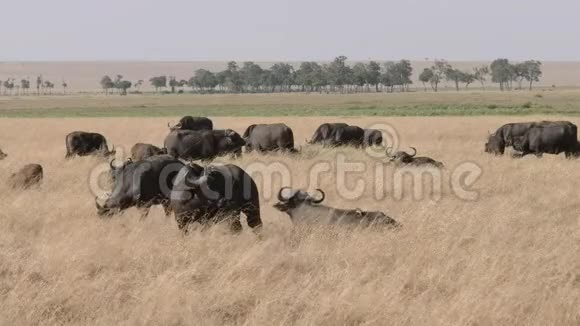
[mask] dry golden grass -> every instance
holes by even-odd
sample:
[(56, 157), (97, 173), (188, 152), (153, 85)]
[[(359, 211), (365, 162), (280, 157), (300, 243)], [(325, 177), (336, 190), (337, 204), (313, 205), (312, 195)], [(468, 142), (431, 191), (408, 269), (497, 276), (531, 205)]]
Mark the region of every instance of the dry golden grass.
[[(342, 121), (362, 125), (385, 121), (397, 127), (403, 146), (416, 146), (422, 153), (444, 161), (447, 167), (444, 179), (463, 161), (477, 162), (484, 172), (473, 188), (479, 192), (479, 200), (466, 202), (454, 196), (446, 184), (439, 202), (428, 197), (416, 201), (408, 188), (401, 201), (390, 197), (376, 202), (371, 195), (375, 184), (373, 173), (351, 174), (349, 184), (359, 177), (367, 181), (366, 196), (357, 200), (340, 199), (331, 173), (317, 184), (327, 192), (327, 204), (338, 207), (383, 210), (405, 225), (398, 232), (294, 227), (286, 216), (272, 209), (273, 199), (262, 198), (263, 236), (259, 240), (249, 231), (235, 237), (218, 228), (182, 237), (173, 219), (166, 219), (159, 208), (153, 209), (148, 219), (140, 221), (136, 209), (106, 221), (98, 218), (87, 180), (91, 169), (103, 163), (94, 157), (65, 161), (64, 135), (73, 130), (102, 131), (110, 142), (127, 149), (137, 141), (161, 144), (166, 132), (166, 119), (80, 119), (0, 120), (0, 146), (9, 156), (0, 163), (0, 181), (26, 163), (41, 163), (46, 177), (40, 189), (17, 193), (0, 184), (0, 325), (92, 324), (97, 325), (284, 325), (578, 325), (580, 321), (580, 235), (578, 190), (580, 186), (579, 163), (560, 156), (532, 157), (517, 160), (487, 156), (482, 150), (487, 131), (507, 121), (532, 119), (530, 118), (390, 118), (386, 119), (292, 118), (216, 118), (215, 125), (243, 131), (250, 123), (284, 121), (294, 129), (298, 143), (303, 143), (321, 121)], [(247, 155), (235, 163), (246, 167), (256, 161), (273, 162), (281, 159), (292, 168), (292, 186), (299, 188), (307, 186), (305, 172), (318, 161), (333, 158), (333, 151), (304, 147), (305, 155), (297, 157)], [(353, 150), (345, 150), (348, 159), (374, 164), (370, 158)], [(278, 187), (280, 182), (276, 178), (266, 189)]]

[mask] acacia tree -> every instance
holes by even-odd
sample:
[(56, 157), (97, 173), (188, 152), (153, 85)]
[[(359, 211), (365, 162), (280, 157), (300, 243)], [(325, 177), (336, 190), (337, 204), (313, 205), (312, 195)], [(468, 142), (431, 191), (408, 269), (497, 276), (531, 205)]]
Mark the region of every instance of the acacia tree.
[(366, 66), (366, 70), (367, 82), (370, 85), (374, 85), (375, 87), (375, 91), (378, 92), (379, 90), (380, 79), (381, 73), (381, 68), (380, 64), (374, 61), (370, 61)]
[(29, 79), (23, 79), (20, 81), (21, 87), (23, 94), (27, 95), (29, 93), (30, 83)]
[(442, 81), (444, 77), (445, 79), (446, 73), (449, 69), (452, 69), (451, 65), (445, 60), (436, 60), (431, 68), (432, 72), (433, 70), (433, 75), (430, 82), (433, 89), (436, 93), (438, 90), (438, 86), (441, 81)]
[(489, 68), (487, 65), (483, 65), (478, 67), (473, 68), (474, 73), (473, 74), (475, 80), (480, 82), (483, 90), (484, 89), (485, 91), (485, 83), (490, 72), (489, 73)]
[(324, 68), (327, 78), (328, 82), (331, 87), (331, 91), (334, 91), (337, 86), (342, 92), (344, 90), (344, 86), (349, 84), (352, 80), (352, 69), (346, 65), (347, 56), (340, 56), (335, 58), (333, 62), (329, 64), (324, 66)]
[(157, 76), (149, 79), (150, 82), (153, 87), (154, 87), (156, 92), (159, 92), (159, 89), (167, 87), (167, 77), (165, 76)]
[(368, 75), (365, 64), (361, 63), (356, 63), (352, 68), (352, 81), (356, 87), (356, 91), (358, 91), (360, 87), (361, 88), (367, 84), (368, 80)]
[(135, 82), (134, 85), (135, 88), (137, 92), (140, 92), (140, 88), (143, 84), (144, 82), (143, 80), (139, 80)]
[(514, 68), (510, 63), (508, 59), (500, 58), (495, 60), (491, 63), (490, 67), (492, 78), (492, 82), (499, 83), (501, 92), (502, 91), (511, 89), (511, 84), (510, 84), (513, 79), (514, 73)]
[(432, 79), (433, 79), (434, 75), (433, 69), (429, 68), (424, 68), (424, 69), (419, 76), (419, 79), (423, 84), (425, 92), (427, 92), (427, 88), (426, 83), (431, 83)]
[(106, 75), (102, 77), (100, 83), (101, 87), (104, 91), (106, 95), (108, 95), (110, 88), (111, 90), (114, 86), (114, 83), (111, 78), (107, 75)]
[(299, 69), (295, 72), (295, 80), (297, 84), (301, 86), (303, 92), (307, 89), (310, 91), (320, 91), (322, 86), (326, 86), (326, 79), (323, 70), (322, 66), (315, 62), (302, 62)]
[(529, 83), (529, 89), (531, 92), (532, 88), (533, 82), (539, 82), (539, 80), (542, 75), (541, 67), (542, 63), (540, 61), (534, 60), (528, 60), (523, 63), (524, 73), (523, 72), (524, 77)]
[(213, 89), (217, 86), (218, 82), (217, 78), (216, 78), (215, 74), (210, 71), (203, 69), (198, 69), (190, 79), (188, 82), (188, 85), (193, 88), (196, 87), (203, 91), (207, 89)]
[(54, 85), (51, 81), (47, 80), (45, 80), (43, 85), (45, 90), (47, 90), (49, 95), (52, 95), (52, 91), (54, 87)]
[(284, 63), (276, 63), (271, 67), (270, 72), (270, 85), (272, 88), (273, 92), (277, 86), (281, 92), (285, 91), (290, 91), (292, 86), (294, 82), (294, 68), (290, 64)]
[(68, 85), (63, 78), (61, 86), (63, 87), (63, 95), (66, 95), (66, 92)]
[(43, 87), (43, 80), (42, 75), (38, 75), (40, 76), (37, 76), (36, 83), (37, 95), (40, 95), (41, 88)]
[(12, 91), (15, 85), (14, 84), (14, 79), (12, 78), (8, 78), (4, 83), (5, 95), (8, 90), (9, 95), (12, 95)]
[(257, 91), (262, 84), (262, 75), (264, 71), (261, 67), (253, 62), (244, 62), (242, 67), (240, 71), (241, 78), (246, 89), (250, 91)]

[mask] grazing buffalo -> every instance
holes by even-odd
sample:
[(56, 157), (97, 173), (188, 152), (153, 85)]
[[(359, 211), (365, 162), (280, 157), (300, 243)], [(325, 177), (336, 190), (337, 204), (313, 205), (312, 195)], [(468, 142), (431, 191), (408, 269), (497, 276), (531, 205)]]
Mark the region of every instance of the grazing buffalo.
[(333, 145), (335, 140), (337, 131), (348, 126), (348, 124), (344, 123), (324, 123), (317, 128), (312, 137), (310, 141), (305, 141), (309, 144), (320, 144), (325, 146), (328, 145)]
[(0, 160), (2, 160), (8, 156), (6, 153), (4, 153), (0, 148)]
[(142, 216), (146, 217), (151, 206), (162, 204), (168, 216), (170, 212), (170, 206), (169, 199), (173, 185), (173, 180), (178, 173), (183, 168), (184, 164), (180, 161), (168, 155), (159, 155), (143, 160), (134, 162), (129, 160), (120, 167), (114, 167), (111, 163), (114, 186), (114, 189), (104, 203), (100, 203), (98, 198), (95, 199), (98, 214), (102, 216), (110, 216), (131, 207), (136, 207), (142, 210)]
[(137, 161), (145, 159), (152, 156), (167, 154), (167, 148), (160, 148), (150, 144), (138, 143), (131, 148), (131, 158), (133, 161)]
[(176, 130), (171, 132), (166, 138), (164, 142), (164, 146), (167, 150), (168, 154), (176, 158), (181, 158), (187, 160), (211, 160), (218, 156), (230, 153), (237, 155), (241, 155), (241, 149), (246, 143), (238, 133), (230, 129), (225, 130), (194, 131), (186, 130)]
[(359, 147), (363, 146), (364, 136), (364, 130), (357, 126), (350, 126), (350, 125), (343, 128), (337, 129), (334, 141), (331, 145), (334, 146), (350, 146)]
[(105, 137), (101, 134), (78, 131), (74, 131), (66, 136), (66, 146), (67, 152), (65, 157), (69, 158), (75, 155), (83, 156), (95, 154), (106, 156), (110, 156), (115, 154), (114, 146), (111, 151), (109, 151)]
[(9, 184), (12, 188), (17, 189), (27, 189), (33, 186), (37, 185), (42, 181), (43, 177), (43, 169), (41, 165), (37, 164), (27, 164), (17, 172), (11, 175), (9, 179)]
[(366, 146), (381, 146), (383, 143), (383, 136), (381, 131), (376, 129), (364, 129), (364, 138), (363, 145)]
[[(278, 198), (279, 202), (273, 205), (276, 209), (289, 215), (293, 222), (313, 224), (346, 224), (366, 226), (375, 225), (399, 226), (398, 222), (383, 213), (379, 211), (364, 211), (358, 208), (349, 210), (333, 208), (319, 204), (325, 199), (325, 194), (322, 190), (317, 189), (321, 196), (318, 199), (311, 196), (308, 192), (300, 190), (293, 190), (288, 187), (283, 187), (278, 194)], [(283, 192), (287, 192), (286, 196)]]
[(203, 117), (199, 117), (185, 116), (175, 125), (171, 127), (168, 122), (168, 127), (172, 130), (213, 130), (213, 122), (209, 118)]
[(394, 162), (399, 165), (420, 166), (431, 166), (439, 168), (443, 168), (445, 166), (440, 162), (428, 157), (416, 157), (417, 151), (414, 147), (410, 147), (414, 152), (413, 154), (409, 154), (403, 151), (399, 151), (392, 155), (391, 154), (391, 149), (390, 147), (386, 149), (386, 154), (390, 162)]
[(254, 124), (248, 127), (242, 136), (246, 144), (245, 146), (247, 151), (250, 152), (254, 150), (261, 152), (283, 150), (281, 151), (296, 152), (298, 151), (294, 148), (294, 138), (292, 129), (285, 124), (281, 123), (275, 124)]
[(246, 216), (248, 226), (254, 229), (262, 227), (258, 189), (253, 179), (240, 167), (231, 164), (216, 166), (209, 166), (205, 168), (195, 164), (191, 164), (182, 169), (175, 180), (175, 185), (171, 194), (171, 207), (174, 212), (179, 229), (186, 231), (187, 224), (198, 222), (204, 224), (216, 222), (216, 218), (229, 218), (231, 229), (236, 232), (241, 231), (240, 212)]
[(516, 156), (521, 157), (530, 154), (534, 154), (540, 158), (544, 153), (551, 154), (559, 154), (564, 152), (567, 158), (576, 157), (580, 154), (580, 148), (577, 137), (577, 126), (569, 122), (561, 122), (549, 124), (532, 126), (523, 136), (515, 138), (513, 146), (515, 150), (522, 153)]
[(508, 123), (497, 129), (495, 133), (489, 135), (488, 140), (485, 145), (485, 152), (503, 156), (506, 147), (513, 146), (514, 140), (523, 136), (531, 128), (537, 126), (542, 126), (554, 124), (566, 123), (562, 121), (540, 121), (538, 122)]

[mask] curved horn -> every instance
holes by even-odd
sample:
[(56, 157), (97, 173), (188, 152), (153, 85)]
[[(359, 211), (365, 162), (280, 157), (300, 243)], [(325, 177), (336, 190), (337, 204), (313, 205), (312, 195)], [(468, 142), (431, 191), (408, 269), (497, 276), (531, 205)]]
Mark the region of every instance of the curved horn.
[(277, 197), (279, 201), (284, 202), (286, 202), (290, 199), (285, 198), (282, 196), (282, 192), (287, 189), (292, 189), (289, 187), (282, 187), (279, 192)]
[(116, 159), (115, 158), (110, 161), (110, 166), (111, 170), (115, 170), (117, 168), (112, 164), (114, 163)]
[(389, 146), (387, 147), (385, 152), (387, 156), (392, 157), (391, 152), (393, 148), (394, 147)]
[(172, 129), (172, 127), (168, 121), (167, 124), (167, 125), (169, 129)]
[(412, 147), (408, 147), (410, 148), (415, 152), (409, 156), (414, 157), (417, 153), (417, 152), (416, 148)]
[(318, 191), (322, 196), (322, 198), (318, 200), (316, 200), (312, 199), (311, 202), (317, 204), (322, 202), (325, 198), (325, 193), (320, 189), (316, 189), (316, 191)]

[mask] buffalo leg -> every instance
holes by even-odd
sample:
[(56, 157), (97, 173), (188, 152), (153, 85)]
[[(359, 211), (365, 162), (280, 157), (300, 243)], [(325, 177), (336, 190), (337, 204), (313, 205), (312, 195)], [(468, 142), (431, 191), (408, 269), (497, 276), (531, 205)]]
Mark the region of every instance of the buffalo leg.
[(171, 205), (169, 200), (166, 200), (162, 202), (162, 204), (166, 217), (170, 217), (172, 210)]

